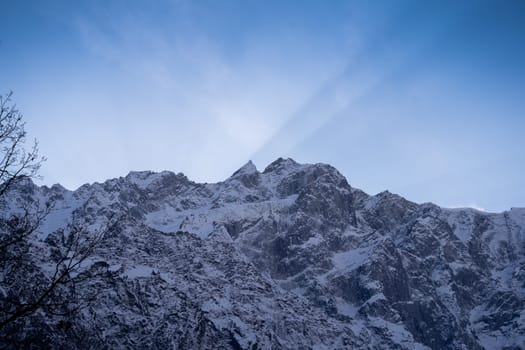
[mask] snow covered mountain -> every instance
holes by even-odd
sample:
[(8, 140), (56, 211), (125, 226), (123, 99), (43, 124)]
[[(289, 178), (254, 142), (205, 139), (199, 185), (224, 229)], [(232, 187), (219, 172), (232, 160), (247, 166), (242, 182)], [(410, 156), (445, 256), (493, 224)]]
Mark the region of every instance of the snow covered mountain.
[[(481, 212), (473, 209), (444, 209), (430, 203), (416, 204), (387, 191), (371, 196), (351, 186), (335, 168), (325, 164), (299, 164), (292, 160), (279, 158), (260, 173), (250, 161), (222, 183), (206, 184), (194, 183), (183, 175), (169, 172), (132, 172), (125, 177), (83, 186), (75, 191), (68, 191), (59, 185), (38, 187), (28, 180), (18, 183), (4, 199), (2, 214), (6, 217), (20, 208), (51, 206), (51, 210), (36, 230), (30, 255), (43, 274), (48, 273), (44, 267), (57, 240), (57, 232), (67, 231), (73, 224), (104, 235), (88, 262), (92, 264), (104, 264), (112, 273), (103, 278), (87, 281), (77, 293), (95, 293), (96, 297), (62, 334), (62, 344), (83, 348), (222, 349), (525, 349), (525, 209), (515, 208), (499, 214)], [(28, 327), (24, 332), (26, 339), (38, 339), (44, 348), (58, 345), (51, 321), (42, 321), (39, 327)]]

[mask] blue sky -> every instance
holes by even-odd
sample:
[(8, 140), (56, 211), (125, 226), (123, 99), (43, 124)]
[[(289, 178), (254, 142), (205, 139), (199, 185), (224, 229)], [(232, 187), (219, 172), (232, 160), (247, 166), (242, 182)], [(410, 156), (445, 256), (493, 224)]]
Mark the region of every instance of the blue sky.
[(496, 212), (525, 204), (525, 1), (314, 1), (19, 1), (4, 2), (0, 14), (0, 92), (13, 91), (16, 103), (24, 115), (30, 136), (39, 139), (42, 154), (49, 159), (42, 168), (43, 184), (59, 182), (72, 189), (86, 183), (125, 175), (129, 170), (179, 170), (197, 181), (215, 182), (225, 178), (251, 158), (260, 169), (279, 156), (291, 157), (301, 162), (324, 162), (336, 166), (353, 185), (373, 194), (386, 189), (418, 202), (431, 201), (444, 206), (473, 206)]

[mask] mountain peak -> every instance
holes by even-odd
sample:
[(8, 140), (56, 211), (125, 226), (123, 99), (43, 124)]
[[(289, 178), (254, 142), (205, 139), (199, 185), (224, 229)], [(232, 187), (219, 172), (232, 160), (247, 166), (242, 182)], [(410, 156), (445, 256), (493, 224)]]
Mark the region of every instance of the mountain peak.
[(237, 177), (243, 175), (247, 175), (255, 173), (259, 172), (258, 171), (256, 167), (252, 161), (250, 159), (248, 162), (236, 171), (233, 173), (231, 177)]
[(267, 173), (280, 170), (294, 168), (301, 165), (291, 158), (285, 158), (279, 157), (279, 158), (267, 166), (263, 172), (263, 173)]
[(173, 176), (186, 177), (182, 174), (175, 175), (173, 172), (167, 171), (163, 171), (158, 173), (151, 171), (130, 171), (124, 178), (131, 183), (136, 185), (141, 188), (145, 189), (151, 184), (165, 177)]

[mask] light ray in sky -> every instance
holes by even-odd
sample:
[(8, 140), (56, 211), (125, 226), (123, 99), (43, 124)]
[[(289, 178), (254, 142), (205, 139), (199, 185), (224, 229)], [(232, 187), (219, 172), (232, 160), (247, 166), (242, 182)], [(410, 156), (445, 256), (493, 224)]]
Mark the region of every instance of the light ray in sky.
[(433, 201), (446, 206), (452, 203), (476, 203), (490, 211), (523, 205), (525, 160), (523, 149), (525, 82), (524, 5), (519, 1), (419, 2), (300, 1), (230, 2), (160, 1), (152, 4), (130, 1), (103, 2), (55, 0), (43, 5), (35, 1), (11, 2), (0, 15), (0, 41), (0, 88), (4, 93), (13, 89), (15, 100), (25, 116), (28, 133), (40, 141), (41, 151), (48, 159), (42, 170), (47, 185), (57, 181), (70, 188), (144, 169), (182, 171), (196, 181), (221, 181), (251, 157), (261, 167), (279, 156), (291, 156), (300, 161), (330, 163), (339, 168), (352, 184), (372, 193), (387, 189), (417, 201)]

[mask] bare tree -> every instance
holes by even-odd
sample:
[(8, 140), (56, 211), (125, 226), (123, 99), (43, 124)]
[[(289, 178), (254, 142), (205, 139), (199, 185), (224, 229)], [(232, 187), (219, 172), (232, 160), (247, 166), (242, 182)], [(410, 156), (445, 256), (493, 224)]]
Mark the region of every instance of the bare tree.
[(40, 273), (32, 261), (25, 256), (31, 248), (29, 241), (19, 241), (9, 253), (5, 252), (0, 258), (0, 266), (4, 270), (2, 284), (10, 287), (0, 299), (0, 331), (19, 320), (41, 309), (50, 314), (60, 316), (69, 316), (87, 305), (91, 300), (90, 296), (86, 295), (80, 301), (70, 294), (78, 284), (107, 272), (107, 265), (103, 262), (89, 262), (95, 248), (103, 238), (103, 233), (87, 233), (85, 229), (77, 226), (72, 226), (65, 230), (60, 230), (52, 233), (45, 242), (50, 246), (50, 262), (53, 266), (52, 272), (48, 278)]
[[(45, 159), (38, 156), (38, 142), (34, 140), (28, 151), (26, 147), (26, 133), (22, 115), (12, 102), (12, 92), (0, 96), (0, 200), (4, 202), (6, 193), (17, 181), (23, 178), (33, 178), (38, 177), (38, 170)], [(16, 246), (22, 242), (26, 236), (32, 235), (41, 222), (46, 213), (40, 213), (33, 216), (28, 208), (20, 208), (21, 212), (9, 218), (0, 217), (0, 254), (4, 261), (19, 250)]]
[[(41, 203), (30, 203), (27, 207), (17, 208), (10, 214), (7, 208), (12, 200), (9, 196), (11, 191), (25, 178), (36, 178), (44, 158), (38, 156), (38, 145), (36, 140), (26, 149), (26, 133), (22, 115), (11, 101), (12, 92), (0, 97), (0, 201), (0, 205), (6, 205), (5, 210), (0, 208), (0, 272), (0, 347), (7, 346), (17, 349), (17, 342), (24, 338), (27, 325), (32, 322), (28, 321), (38, 313), (46, 317), (61, 316), (69, 318), (88, 303), (91, 297), (85, 294), (81, 297), (76, 293), (77, 286), (88, 280), (108, 272), (107, 263), (90, 261), (95, 248), (103, 238), (103, 232), (90, 233), (81, 225), (73, 225), (48, 235), (45, 246), (35, 246), (33, 236), (52, 209), (48, 206), (41, 210)], [(49, 253), (45, 263), (48, 267), (46, 271), (33, 258), (35, 250), (42, 256), (42, 249)], [(60, 321), (58, 327), (67, 327), (67, 323)]]
[(0, 147), (1, 151), (0, 160), (0, 196), (3, 196), (5, 193), (16, 180), (22, 177), (28, 177), (32, 178), (38, 176), (38, 171), (42, 163), (46, 159), (38, 156), (38, 142), (34, 140), (28, 151), (25, 147), (26, 139), (25, 123), (23, 121), (23, 116), (12, 102), (12, 92), (5, 95), (0, 95)]

